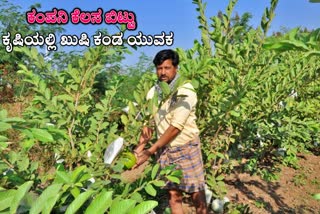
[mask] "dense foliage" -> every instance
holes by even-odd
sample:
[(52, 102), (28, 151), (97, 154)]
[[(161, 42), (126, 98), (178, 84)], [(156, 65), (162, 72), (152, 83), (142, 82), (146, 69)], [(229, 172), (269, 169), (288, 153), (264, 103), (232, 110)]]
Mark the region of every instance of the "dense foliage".
[[(80, 53), (70, 62), (64, 53), (59, 57), (61, 66), (55, 66), (34, 48), (19, 48), (14, 52), (15, 56), (23, 56), (23, 60), (18, 60), (14, 72), (28, 91), (27, 95), (19, 98), (31, 100), (23, 113), (23, 117), (9, 117), (7, 109), (0, 110), (0, 184), (0, 211), (16, 213), (74, 213), (78, 212), (95, 213), (148, 213), (158, 205), (156, 196), (163, 193), (159, 187), (164, 185), (164, 177), (178, 183), (180, 172), (169, 168), (162, 170), (158, 176), (159, 167), (153, 158), (140, 177), (132, 182), (127, 180), (122, 176), (125, 169), (121, 156), (111, 165), (106, 165), (103, 161), (104, 150), (115, 139), (122, 137), (126, 140), (123, 152), (130, 152), (137, 142), (141, 126), (149, 123), (158, 103), (156, 99), (145, 101), (146, 94), (155, 81), (155, 77), (144, 55), (136, 66), (125, 70), (120, 65), (129, 48), (125, 47), (91, 47), (84, 53)], [(205, 5), (199, 0), (195, 0), (202, 37), (201, 41), (195, 41), (194, 47), (189, 50), (177, 49), (181, 57), (180, 73), (195, 86), (198, 96), (197, 121), (201, 131), (202, 148), (206, 167), (206, 179), (208, 186), (214, 193), (214, 198), (222, 198), (227, 191), (224, 185), (224, 176), (232, 171), (235, 166), (241, 163), (245, 171), (258, 174), (268, 180), (276, 180), (279, 163), (297, 167), (297, 153), (302, 152), (319, 152), (320, 108), (320, 66), (318, 62), (320, 54), (320, 29), (305, 32), (295, 28), (288, 33), (271, 36), (267, 34), (277, 4), (276, 0), (271, 1), (270, 8), (266, 8), (261, 21), (261, 26), (255, 29), (249, 25), (250, 14), (232, 17), (235, 0), (230, 1), (225, 13), (221, 12), (208, 20), (205, 14)], [(229, 204), (227, 210), (236, 212), (246, 210), (246, 207)], [(11, 63), (7, 53), (0, 63), (6, 64)], [(166, 85), (161, 86), (168, 97), (171, 93)], [(130, 107), (127, 113), (121, 109), (125, 106)], [(129, 89), (133, 93), (127, 94), (125, 88)]]

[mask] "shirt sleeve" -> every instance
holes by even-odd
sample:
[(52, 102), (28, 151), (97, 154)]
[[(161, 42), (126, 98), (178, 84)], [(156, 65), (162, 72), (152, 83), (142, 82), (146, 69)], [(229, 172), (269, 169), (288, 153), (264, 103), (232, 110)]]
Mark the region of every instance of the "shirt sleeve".
[(171, 125), (181, 130), (183, 129), (186, 123), (191, 112), (195, 107), (197, 102), (197, 96), (195, 91), (191, 84), (190, 83), (188, 84), (183, 86), (178, 90), (176, 102), (173, 104), (172, 109), (173, 107), (172, 114), (172, 118)]

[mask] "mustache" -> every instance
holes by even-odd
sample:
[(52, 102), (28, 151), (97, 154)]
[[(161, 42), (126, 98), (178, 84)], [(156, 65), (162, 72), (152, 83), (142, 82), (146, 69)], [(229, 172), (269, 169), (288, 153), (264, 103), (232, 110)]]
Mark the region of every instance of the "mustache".
[(160, 79), (163, 78), (169, 78), (165, 75), (160, 75), (159, 79), (160, 77)]

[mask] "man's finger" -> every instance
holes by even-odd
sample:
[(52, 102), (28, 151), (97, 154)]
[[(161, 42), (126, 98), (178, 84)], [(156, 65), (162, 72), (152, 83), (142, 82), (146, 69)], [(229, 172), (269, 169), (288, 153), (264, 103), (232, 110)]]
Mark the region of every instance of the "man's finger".
[(131, 168), (134, 169), (135, 169), (139, 167), (141, 165), (137, 163), (138, 164), (136, 164)]

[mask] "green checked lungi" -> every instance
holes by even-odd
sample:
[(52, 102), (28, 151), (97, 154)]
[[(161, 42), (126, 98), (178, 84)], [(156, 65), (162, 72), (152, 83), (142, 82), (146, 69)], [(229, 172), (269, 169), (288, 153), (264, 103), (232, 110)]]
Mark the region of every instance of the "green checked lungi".
[(199, 140), (193, 141), (181, 146), (171, 147), (165, 147), (163, 151), (160, 155), (159, 161), (161, 168), (165, 168), (167, 166), (172, 165), (176, 165), (175, 169), (182, 171), (182, 177), (179, 184), (169, 181), (166, 182), (165, 189), (177, 189), (189, 193), (197, 192), (203, 190), (204, 190), (205, 184), (203, 164), (202, 157)]

